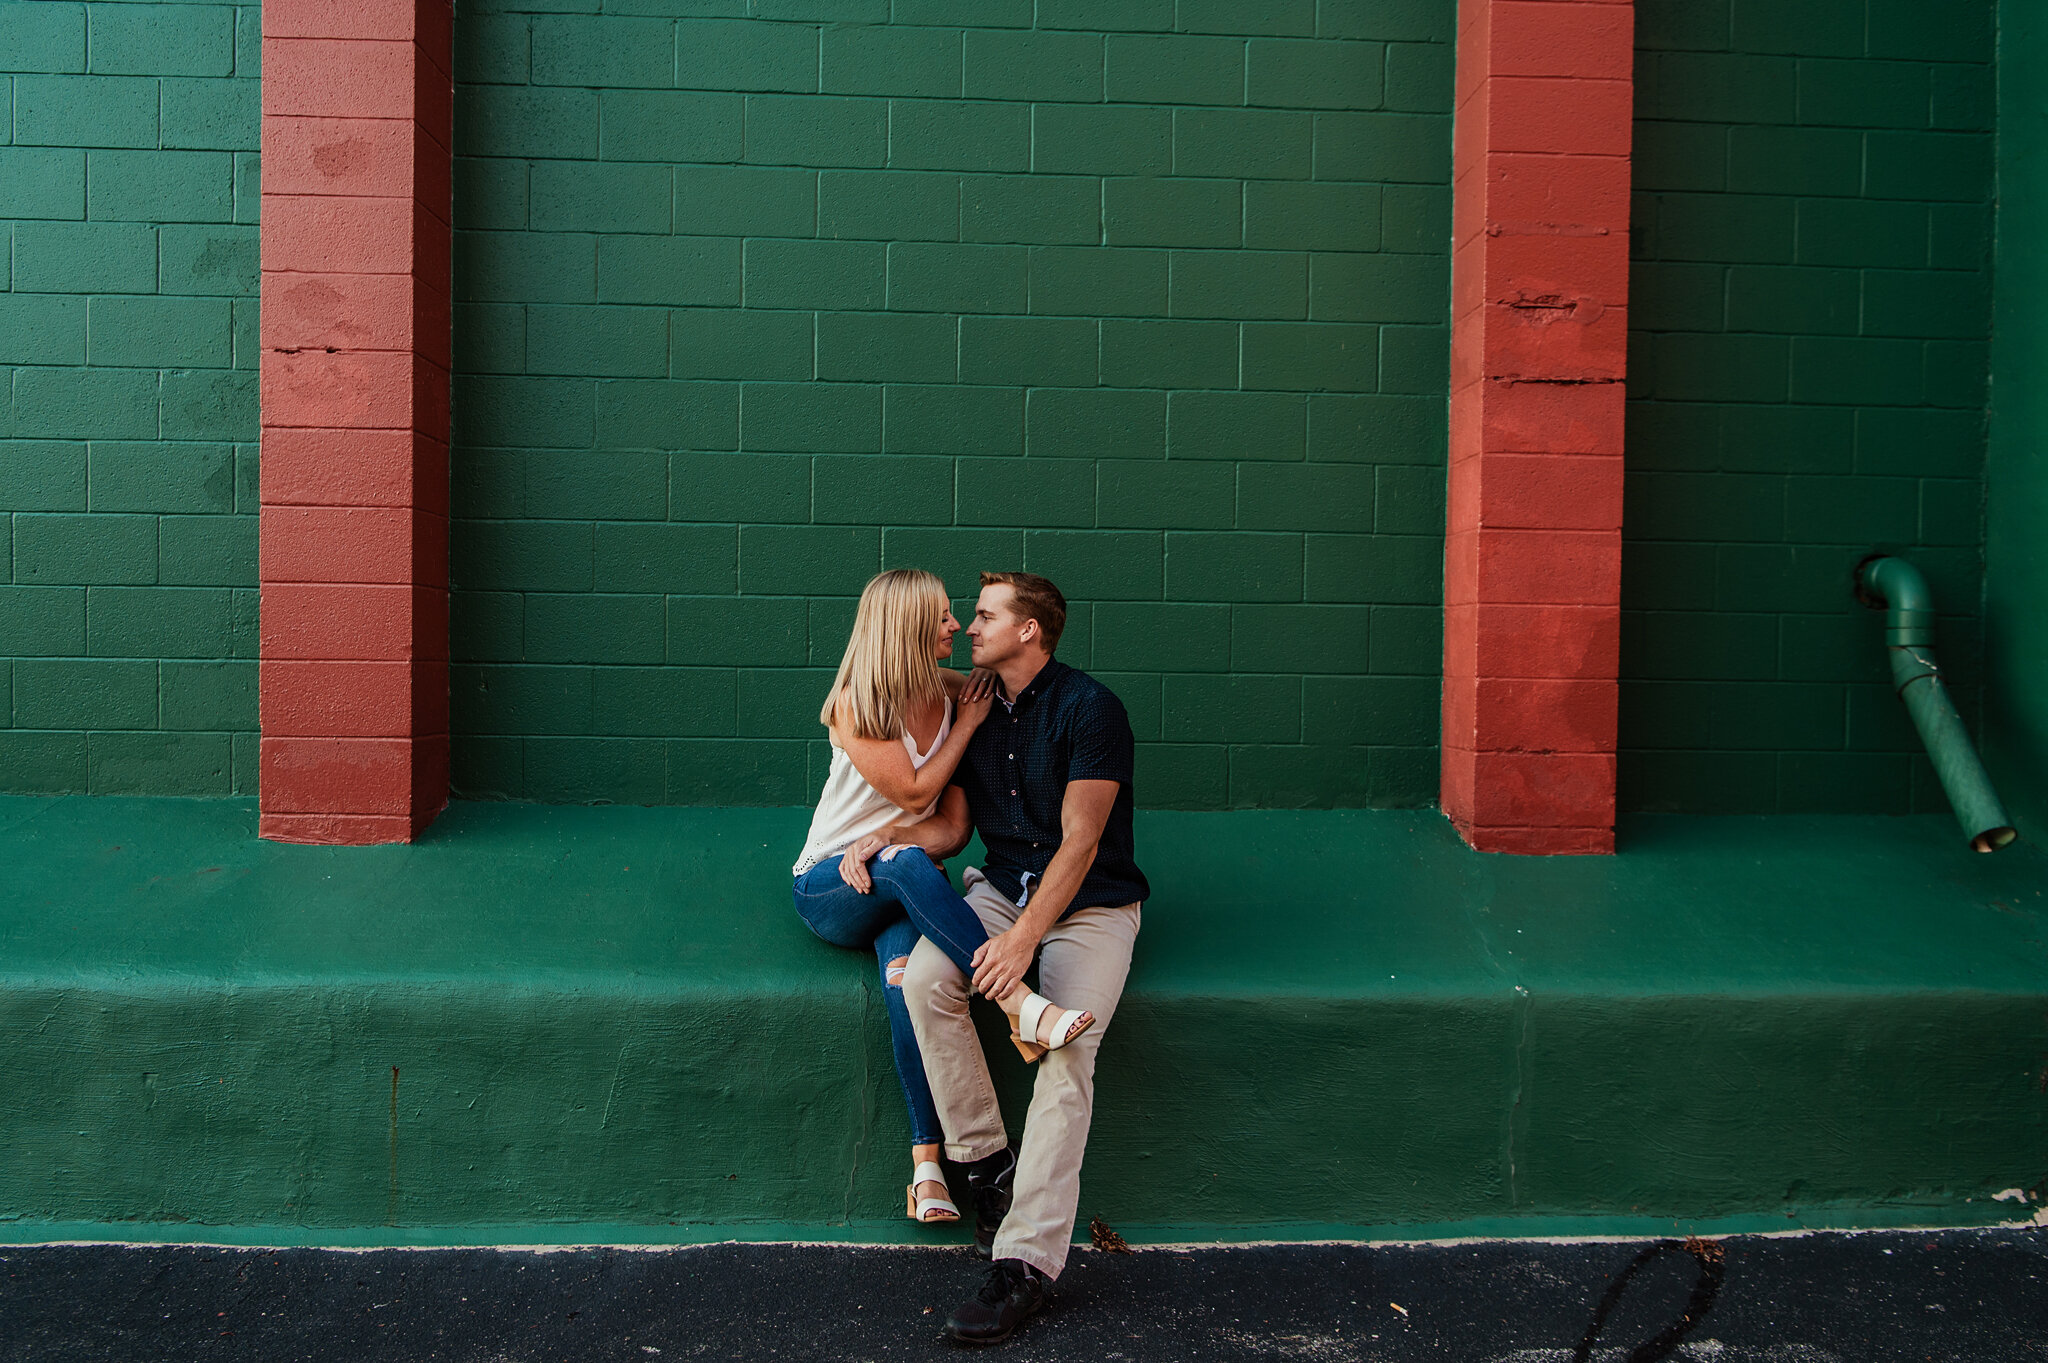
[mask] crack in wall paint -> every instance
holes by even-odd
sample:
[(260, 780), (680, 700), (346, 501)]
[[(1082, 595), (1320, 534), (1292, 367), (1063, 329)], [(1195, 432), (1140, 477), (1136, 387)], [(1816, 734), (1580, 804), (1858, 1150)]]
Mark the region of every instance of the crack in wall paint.
[(610, 1083), (599, 1129), (607, 1129), (621, 1081), (624, 1061), (633, 1042), (629, 1040), (621, 1045), (615, 1063), (614, 1073)]
[(1507, 1183), (1508, 1203), (1511, 1208), (1518, 1203), (1518, 1174), (1516, 1152), (1517, 1139), (1526, 1125), (1524, 1101), (1528, 1078), (1527, 1065), (1527, 1049), (1533, 1004), (1533, 994), (1518, 982), (1515, 986), (1510, 1022), (1513, 1035), (1513, 1072), (1503, 1124), (1504, 1128), (1502, 1157)]
[(1509, 1018), (1512, 1063), (1506, 1100), (1501, 1119), (1500, 1162), (1507, 1189), (1507, 1202), (1511, 1208), (1519, 1202), (1517, 1145), (1527, 1126), (1523, 1100), (1528, 1081), (1528, 1045), (1533, 1009), (1533, 994), (1520, 982), (1512, 951), (1507, 952), (1508, 961), (1496, 952), (1492, 930), (1492, 904), (1480, 903), (1465, 915), (1488, 971), (1511, 986), (1513, 990)]
[(394, 1227), (397, 1223), (399, 1196), (398, 1153), (398, 1094), (400, 1070), (395, 1064), (391, 1069), (391, 1077), (389, 1103), (387, 1206), (385, 1224)]

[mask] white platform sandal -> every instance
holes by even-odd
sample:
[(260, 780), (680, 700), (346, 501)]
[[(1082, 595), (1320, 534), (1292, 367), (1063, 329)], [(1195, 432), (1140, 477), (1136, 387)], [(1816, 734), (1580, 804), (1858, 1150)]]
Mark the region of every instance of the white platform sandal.
[(913, 1180), (906, 1190), (908, 1217), (920, 1224), (949, 1224), (960, 1220), (960, 1213), (956, 1205), (945, 1197), (920, 1198), (916, 1196), (917, 1184), (931, 1182), (946, 1186), (945, 1172), (937, 1162), (919, 1161), (914, 1168)]
[(1040, 1025), (1046, 1013), (1058, 1006), (1035, 992), (1030, 992), (1019, 1011), (1011, 1039), (1027, 1063), (1036, 1063), (1047, 1051), (1060, 1049), (1086, 1032), (1094, 1024), (1094, 1018), (1084, 1010), (1060, 1009), (1053, 1031), (1054, 1040), (1049, 1044), (1039, 1042)]

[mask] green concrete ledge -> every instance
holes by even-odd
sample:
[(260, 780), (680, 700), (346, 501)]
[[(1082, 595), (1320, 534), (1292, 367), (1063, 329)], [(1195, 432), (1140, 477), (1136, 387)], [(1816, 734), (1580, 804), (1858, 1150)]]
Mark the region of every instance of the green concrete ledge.
[[(1126, 1002), (1105, 1052), (1082, 1208), (1146, 1239), (1343, 1238), (1985, 1222), (2033, 1212), (1994, 1194), (2048, 1177), (2046, 858), (2027, 844), (1990, 858), (1968, 853), (1947, 818), (1641, 818), (1624, 825), (1620, 857), (1534, 860), (1470, 854), (1434, 813), (1322, 811), (1141, 815), (1140, 854), (1156, 886)], [(0, 1031), (0, 1240), (131, 1238), (293, 1243), (680, 1242), (709, 1238), (924, 1239), (897, 1219), (906, 1135), (870, 959), (817, 944), (795, 919), (783, 885), (806, 811), (456, 805), (415, 847), (324, 849), (259, 843), (248, 801), (0, 798)], [(1019, 1115), (1029, 1071), (999, 1059), (998, 1072)]]

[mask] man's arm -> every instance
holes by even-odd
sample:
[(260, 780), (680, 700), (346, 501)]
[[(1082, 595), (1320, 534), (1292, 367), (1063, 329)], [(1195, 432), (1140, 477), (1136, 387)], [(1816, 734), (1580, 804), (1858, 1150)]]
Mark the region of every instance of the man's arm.
[(841, 879), (863, 894), (871, 892), (872, 884), (867, 861), (884, 848), (894, 844), (920, 847), (928, 853), (934, 862), (943, 862), (965, 847), (971, 836), (972, 827), (964, 791), (959, 786), (947, 786), (933, 814), (916, 822), (894, 825), (858, 840), (847, 849), (840, 861)]
[(1096, 859), (1099, 843), (1121, 785), (1117, 780), (1071, 780), (1065, 788), (1061, 812), (1062, 842), (1029, 897), (1025, 908), (1013, 927), (991, 938), (974, 953), (974, 988), (985, 996), (999, 997), (1025, 975), (1035, 957), (1042, 938), (1070, 904)]
[(965, 793), (961, 787), (950, 785), (945, 788), (933, 815), (915, 822), (893, 825), (882, 831), (888, 843), (921, 847), (929, 853), (934, 861), (941, 861), (956, 854), (965, 847), (971, 836), (972, 830)]

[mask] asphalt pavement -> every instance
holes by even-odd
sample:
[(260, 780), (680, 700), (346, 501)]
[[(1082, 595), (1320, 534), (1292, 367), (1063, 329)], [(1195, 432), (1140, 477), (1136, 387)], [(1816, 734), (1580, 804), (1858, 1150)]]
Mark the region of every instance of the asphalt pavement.
[[(1075, 1253), (1050, 1310), (1007, 1344), (980, 1352), (1022, 1362), (1134, 1363), (1277, 1359), (1324, 1363), (1462, 1359), (1485, 1363), (1649, 1363), (1662, 1359), (1744, 1363), (1861, 1363), (1865, 1360), (2048, 1360), (2048, 1229), (1995, 1229), (1649, 1241), (1494, 1241), (1414, 1245), (1297, 1245)], [(320, 1362), (667, 1363), (671, 1360), (919, 1360), (963, 1357), (940, 1333), (945, 1313), (979, 1285), (982, 1263), (963, 1250), (727, 1244), (662, 1250), (334, 1250), (80, 1245), (0, 1248), (0, 1359), (7, 1363)]]

